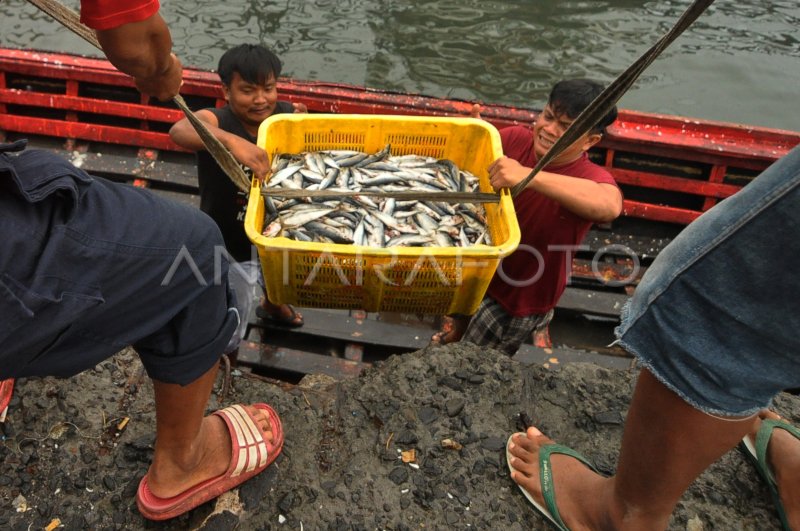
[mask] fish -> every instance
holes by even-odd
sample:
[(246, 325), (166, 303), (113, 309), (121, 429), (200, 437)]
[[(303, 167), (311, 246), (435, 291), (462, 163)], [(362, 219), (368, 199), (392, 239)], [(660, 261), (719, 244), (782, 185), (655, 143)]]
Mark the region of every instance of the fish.
[[(391, 153), (391, 145), (387, 145), (373, 154), (352, 150), (327, 150), (275, 155), (272, 162), (272, 177), (262, 185), (267, 188), (344, 191), (351, 193), (349, 197), (333, 199), (321, 197), (281, 200), (277, 197), (266, 196), (264, 235), (270, 237), (280, 236), (306, 242), (311, 241), (374, 247), (417, 246), (450, 247), (465, 247), (492, 244), (484, 205), (468, 203), (452, 204), (435, 200), (435, 194), (441, 191), (479, 191), (479, 177), (457, 166), (453, 161), (410, 153), (398, 156)], [(399, 200), (389, 197), (370, 197), (359, 194), (361, 190), (402, 191), (422, 191), (430, 193), (431, 200)]]

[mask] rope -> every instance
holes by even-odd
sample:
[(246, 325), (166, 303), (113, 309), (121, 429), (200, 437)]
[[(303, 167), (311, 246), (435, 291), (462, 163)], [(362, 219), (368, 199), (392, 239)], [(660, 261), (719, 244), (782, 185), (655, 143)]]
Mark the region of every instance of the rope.
[[(210, 132), (199, 118), (189, 109), (182, 96), (179, 94), (173, 97), (173, 101), (183, 112), (203, 142), (207, 150), (221, 168), (236, 186), (247, 194), (249, 192), (250, 182), (240, 165), (216, 137)], [(32, 4), (81, 37), (96, 48), (103, 51), (93, 30), (82, 24), (77, 13), (56, 0), (27, 0)]]

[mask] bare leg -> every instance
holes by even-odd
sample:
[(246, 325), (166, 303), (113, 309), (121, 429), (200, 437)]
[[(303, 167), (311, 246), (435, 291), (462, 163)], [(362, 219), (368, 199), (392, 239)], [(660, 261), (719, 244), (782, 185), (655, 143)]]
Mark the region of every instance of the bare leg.
[[(223, 420), (215, 416), (203, 417), (205, 409), (211, 393), (218, 368), (217, 364), (191, 384), (184, 386), (154, 381), (157, 433), (153, 460), (148, 473), (148, 484), (154, 495), (163, 498), (174, 496), (203, 481), (223, 474), (229, 465), (231, 454), (230, 438)], [(269, 417), (263, 410), (247, 407), (264, 431), (269, 429)]]
[(644, 523), (652, 523), (652, 529), (666, 528), (671, 512), (684, 492), (700, 473), (737, 444), (752, 427), (753, 417), (743, 418), (738, 421), (717, 419), (701, 412), (688, 404), (658, 381), (649, 371), (643, 370), (638, 381), (626, 423), (614, 491), (618, 510), (624, 517), (625, 526), (632, 529)]
[[(767, 460), (774, 475), (781, 500), (788, 521), (792, 529), (800, 530), (800, 441), (784, 430), (774, 429), (767, 450)], [(759, 415), (759, 419), (750, 433), (751, 440), (753, 440), (760, 426), (760, 419), (777, 419), (781, 417), (771, 411), (764, 411)]]
[[(602, 479), (569, 456), (557, 455), (552, 458), (554, 481), (559, 510), (570, 529), (665, 529), (675, 505), (693, 480), (713, 462), (736, 445), (753, 426), (753, 417), (730, 421), (717, 419), (696, 410), (663, 385), (647, 371), (643, 370), (638, 381), (626, 422), (617, 474), (614, 478)], [(534, 429), (529, 429), (527, 437), (516, 436), (510, 449), (514, 457), (512, 478), (538, 500), (542, 499), (539, 481), (538, 448), (550, 441)]]

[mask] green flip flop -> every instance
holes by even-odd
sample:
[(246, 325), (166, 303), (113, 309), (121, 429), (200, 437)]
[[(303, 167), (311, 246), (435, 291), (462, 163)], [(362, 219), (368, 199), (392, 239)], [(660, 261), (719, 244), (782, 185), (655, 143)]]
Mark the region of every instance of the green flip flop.
[[(560, 531), (570, 531), (561, 517), (556, 505), (555, 488), (553, 481), (552, 467), (550, 462), (552, 454), (561, 454), (570, 456), (578, 460), (596, 473), (601, 474), (588, 459), (578, 452), (566, 446), (558, 444), (549, 444), (540, 448), (539, 453), (540, 480), (545, 506), (535, 500), (529, 492), (519, 485), (518, 486), (528, 500), (540, 514), (546, 518), (551, 525)], [(508, 449), (513, 434), (509, 438), (506, 445), (506, 458), (509, 471), (515, 470), (509, 462), (513, 457)]]
[(782, 429), (788, 432), (796, 438), (800, 440), (800, 430), (784, 421), (770, 419), (762, 421), (754, 442), (747, 436), (743, 438), (740, 447), (744, 453), (754, 465), (766, 483), (771, 493), (784, 530), (791, 531), (777, 488), (775, 479), (767, 461), (767, 448), (774, 429)]

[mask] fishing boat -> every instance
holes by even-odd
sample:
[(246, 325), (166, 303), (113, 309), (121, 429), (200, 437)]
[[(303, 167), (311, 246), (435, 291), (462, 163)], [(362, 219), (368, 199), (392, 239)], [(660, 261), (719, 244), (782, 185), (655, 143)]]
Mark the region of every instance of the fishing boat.
[[(590, 153), (591, 159), (609, 169), (625, 194), (623, 216), (611, 223), (594, 227), (574, 257), (571, 284), (559, 303), (559, 310), (613, 321), (653, 258), (682, 228), (724, 198), (734, 194), (770, 164), (800, 143), (800, 132), (773, 129), (622, 109), (602, 140)], [(0, 48), (0, 137), (6, 141), (28, 137), (31, 147), (55, 151), (93, 175), (140, 186), (187, 203), (198, 204), (195, 157), (172, 142), (167, 129), (184, 115), (171, 103), (157, 102), (141, 95), (129, 80), (105, 60), (33, 50)], [(306, 362), (305, 372), (359, 371), (365, 345), (371, 342), (389, 353), (425, 347), (430, 336), (424, 331), (410, 334), (403, 317), (363, 326), (369, 320), (364, 312), (349, 312), (343, 322), (341, 312), (308, 311), (305, 326), (292, 333), (302, 337), (297, 349), (253, 347), (260, 362), (269, 356), (277, 367), (283, 359), (289, 371)], [(309, 113), (333, 113), (438, 116), (467, 116), (474, 102), (385, 91), (350, 85), (283, 78), (277, 85), (282, 99), (307, 105)], [(198, 109), (225, 104), (216, 73), (186, 68), (181, 92), (191, 109)], [(499, 128), (516, 124), (530, 124), (536, 119), (537, 110), (482, 102), (482, 118)], [(320, 338), (345, 344), (343, 358), (297, 362), (313, 343), (319, 348)]]

